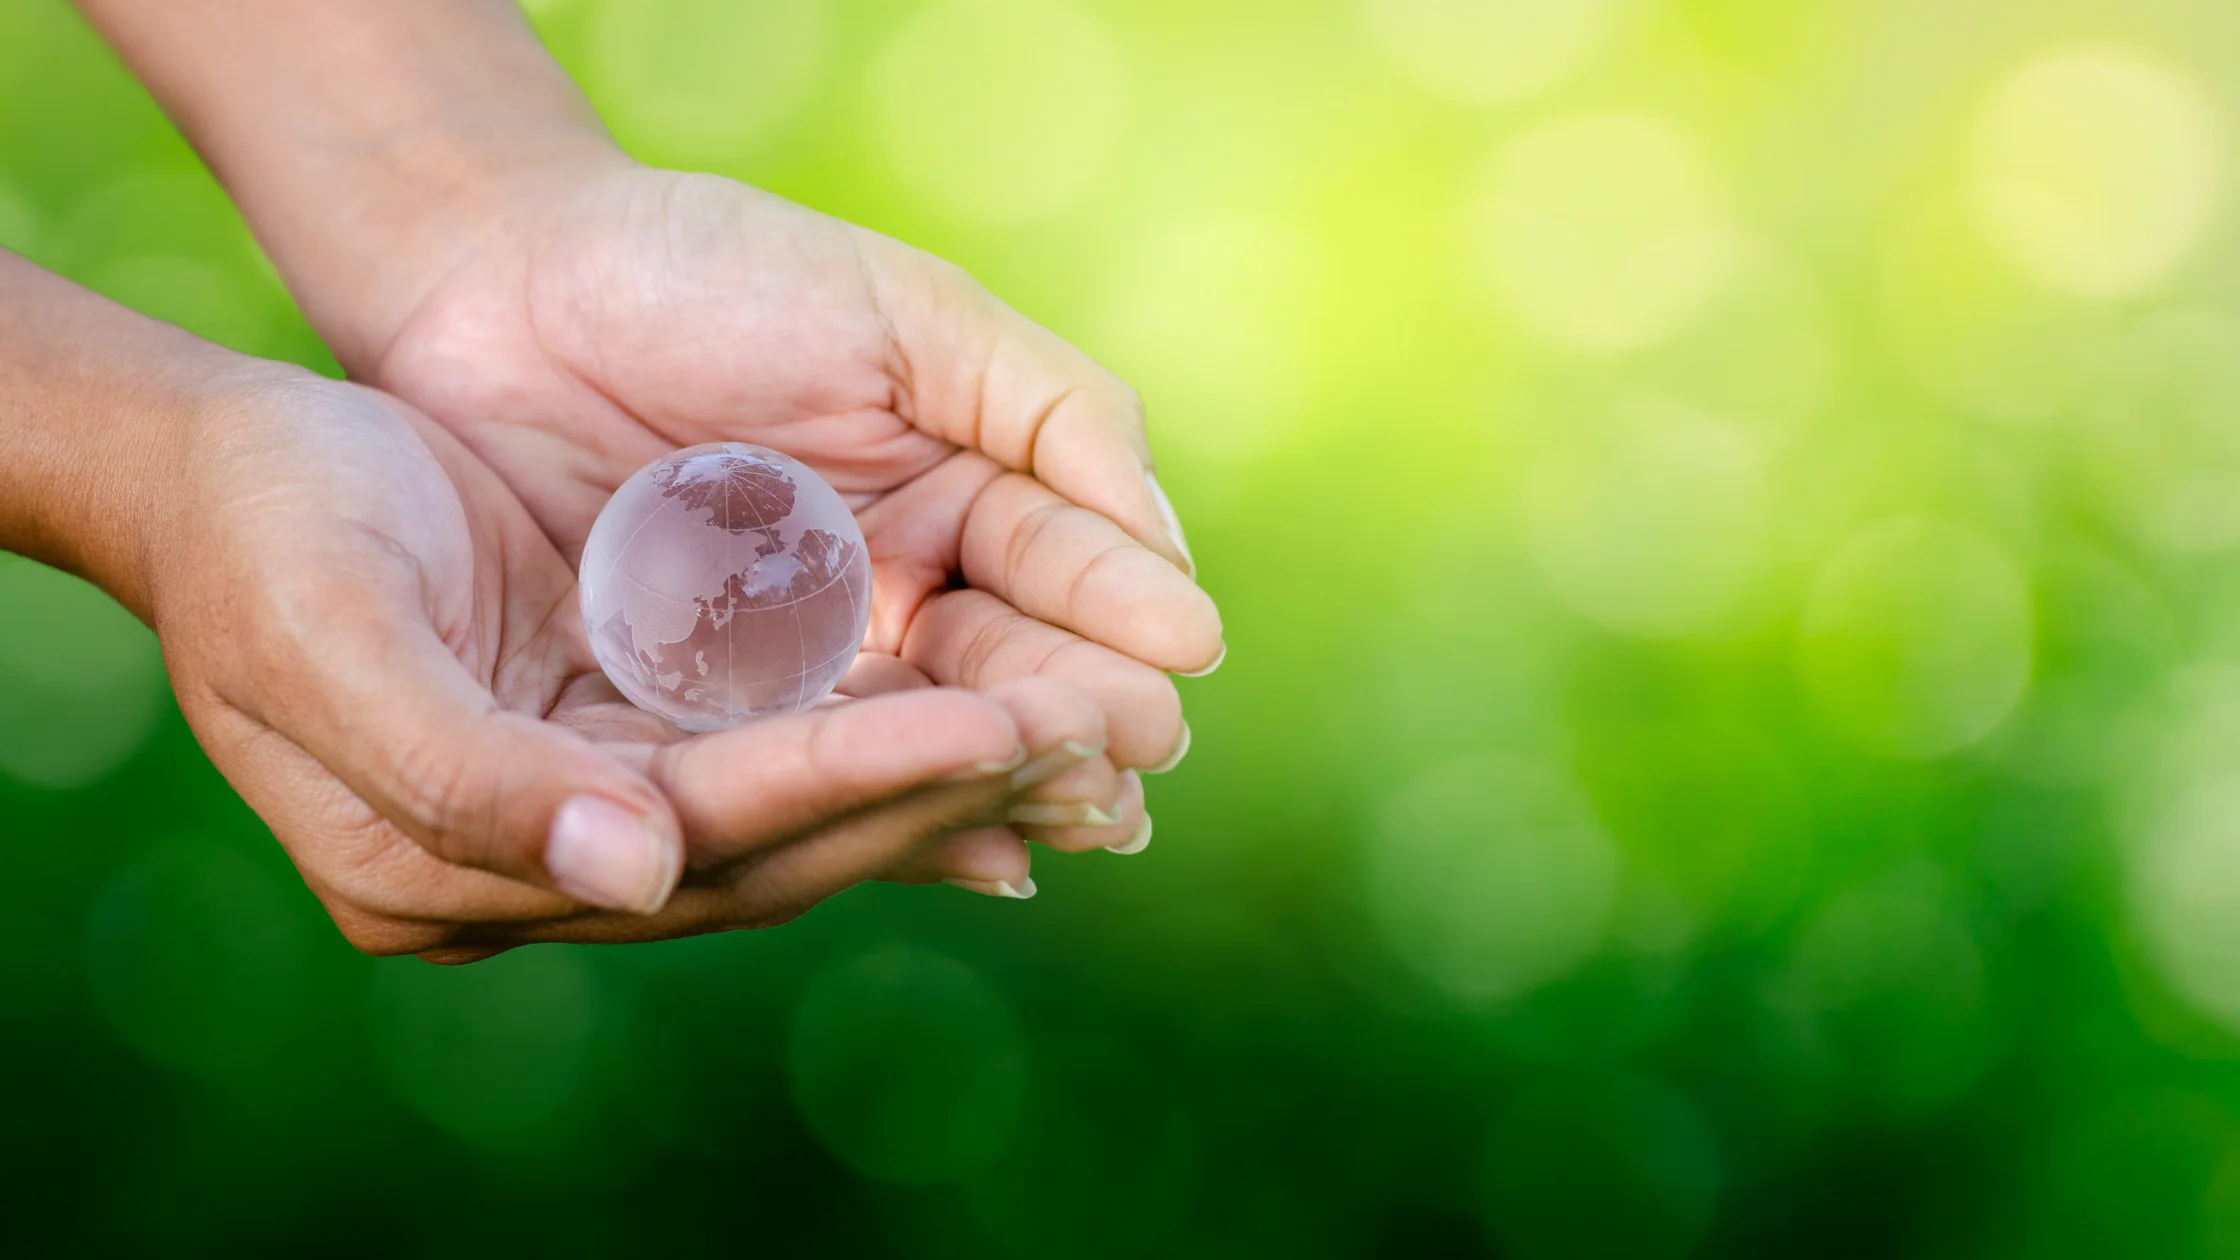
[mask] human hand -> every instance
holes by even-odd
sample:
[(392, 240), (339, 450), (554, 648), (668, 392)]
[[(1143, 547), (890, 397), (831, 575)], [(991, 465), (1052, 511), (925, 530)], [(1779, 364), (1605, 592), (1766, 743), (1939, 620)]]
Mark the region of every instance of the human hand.
[(1001, 305), (955, 268), (907, 247), (728, 180), (648, 170), (625, 159), (508, 0), (345, 0), (311, 7), (280, 0), (78, 0), (193, 139), (243, 209), (303, 307), (353, 376), (393, 392), (445, 425), (509, 484), (563, 554), (573, 560), (601, 503), (630, 472), (671, 449), (710, 440), (748, 439), (799, 457), (833, 482), (858, 511), (873, 556), (874, 610), (867, 651), (887, 676), (984, 689), (1037, 675), (1069, 682), (1094, 698), (1108, 719), (1109, 749), (1096, 773), (1169, 766), (1188, 746), (1178, 698), (1164, 671), (1204, 672), (1224, 653), (1218, 612), (1194, 583), (1180, 528), (1155, 482), (1134, 393), (1063, 341)]
[(964, 881), (983, 891), (1030, 890), (1025, 845), (1005, 824), (1015, 811), (1043, 823), (1074, 801), (1118, 802), (1118, 818), (1101, 826), (1035, 826), (1037, 836), (1076, 849), (1122, 842), (1141, 821), (1141, 788), (1098, 768), (1104, 715), (1085, 695), (1059, 682), (1025, 678), (978, 693), (932, 687), (873, 662), (849, 680), (863, 698), (691, 739), (626, 704), (598, 672), (582, 632), (572, 569), (500, 479), (442, 430), (391, 397), (262, 363), (199, 389), (188, 420), (168, 429), (144, 595), (184, 712), (218, 768), (270, 825), (346, 936), (361, 949), (463, 962), (531, 941), (631, 941), (777, 923), (866, 878)]
[(429, 411), (502, 475), (558, 545), (573, 557), (613, 487), (643, 464), (677, 447), (716, 440), (749, 440), (789, 452), (824, 474), (857, 508), (874, 561), (874, 612), (866, 646), (937, 682), (981, 689), (1037, 675), (1063, 680), (1094, 696), (1108, 717), (1112, 766), (1158, 768), (1181, 754), (1188, 734), (1168, 671), (1205, 671), (1223, 652), (1219, 614), (1195, 583), (1182, 533), (1154, 480), (1135, 394), (1077, 350), (999, 303), (957, 269), (898, 243), (732, 181), (602, 161), (522, 180), (511, 206), (448, 256), (440, 278), (423, 292), (367, 300), (366, 307), (406, 311), (394, 328), (355, 327), (341, 338), (353, 371)]

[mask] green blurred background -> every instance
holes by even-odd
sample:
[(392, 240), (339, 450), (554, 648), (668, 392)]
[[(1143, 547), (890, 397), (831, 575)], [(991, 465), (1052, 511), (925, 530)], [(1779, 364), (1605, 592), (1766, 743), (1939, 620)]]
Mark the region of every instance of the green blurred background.
[[(1234, 652), (1218, 676), (1184, 684), (1197, 739), (1187, 764), (1152, 786), (1158, 841), (1140, 858), (1041, 856), (1032, 903), (872, 886), (779, 930), (620, 950), (531, 949), (458, 971), (352, 953), (181, 725), (149, 636), (86, 587), (0, 556), (0, 1060), (8, 1071), (7, 1235), (28, 1247), (279, 1251), (1156, 1256), (2199, 1256), (2240, 1254), (2240, 24), (2223, 0), (550, 0), (533, 15), (627, 144), (650, 160), (731, 174), (942, 253), (1135, 380)], [(238, 349), (333, 368), (218, 190), (151, 104), (59, 0), (0, 0), (0, 244)]]

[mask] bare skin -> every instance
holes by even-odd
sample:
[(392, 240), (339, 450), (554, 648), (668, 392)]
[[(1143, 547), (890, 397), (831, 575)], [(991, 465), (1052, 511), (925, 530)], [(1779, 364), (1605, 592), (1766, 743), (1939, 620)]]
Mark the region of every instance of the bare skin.
[[(157, 627), (183, 711), (218, 767), (271, 826), (347, 937), (364, 950), (462, 962), (530, 941), (627, 941), (777, 923), (866, 878), (1031, 888), (1010, 814), (1076, 806), (1084, 767), (1104, 740), (1102, 713), (1082, 692), (1043, 679), (978, 691), (928, 687), (896, 664), (868, 656), (850, 682), (860, 697), (787, 719), (690, 740), (621, 701), (596, 671), (575, 614), (573, 571), (501, 480), (440, 427), (384, 394), (229, 354), (0, 256), (0, 467), (6, 467), (0, 541), (98, 580)], [(584, 799), (623, 813), (662, 854), (661, 879), (600, 907), (546, 863), (557, 815)], [(1091, 777), (1101, 807), (1125, 816), (1106, 828), (1066, 829), (1070, 848), (1114, 843), (1141, 819), (1141, 790)]]
[(937, 682), (977, 688), (1038, 673), (1069, 681), (1099, 700), (1112, 724), (1111, 759), (1118, 767), (1155, 767), (1177, 751), (1183, 736), (1179, 699), (1162, 670), (1200, 671), (1223, 651), (1218, 613), (1194, 583), (1148, 489), (1139, 407), (1131, 391), (1072, 348), (1003, 307), (955, 269), (899, 244), (729, 181), (621, 166), (584, 176), (447, 272), (365, 365), (366, 378), (425, 408), (507, 478), (560, 549), (573, 555), (612, 488), (641, 465), (682, 444), (745, 439), (788, 451), (822, 473), (856, 504), (876, 563), (872, 650), (896, 655)]
[(510, 4), (496, 0), (80, 0), (83, 8), (177, 118), (237, 199), (303, 305), (353, 377), (395, 393), (450, 429), (506, 479), (562, 552), (574, 556), (604, 498), (634, 469), (683, 443), (746, 439), (789, 452), (823, 473), (859, 507), (877, 564), (873, 649), (897, 655), (935, 681), (973, 687), (1042, 672), (1079, 684), (1107, 708), (1115, 766), (1162, 766), (1185, 746), (1179, 700), (1161, 671), (1204, 672), (1223, 656), (1220, 615), (1197, 585), (1182, 531), (1156, 482), (1135, 392), (1064, 341), (1004, 306), (956, 268), (899, 243), (726, 179), (646, 169), (622, 154)]
[[(621, 153), (509, 4), (490, 0), (82, 0), (81, 7), (170, 111), (236, 198), (297, 297), (352, 376), (381, 394), (268, 373), (191, 407), (202, 448), (179, 452), (201, 483), (261, 487), (237, 513), (202, 507), (215, 612), (191, 621), (186, 596), (152, 607), (199, 734), (270, 770), (237, 774), (352, 938), (370, 948), (469, 957), (527, 939), (629, 939), (779, 920), (861, 878), (946, 879), (1001, 896), (1029, 889), (1027, 843), (1135, 852), (1150, 836), (1139, 772), (1171, 767), (1190, 741), (1169, 672), (1205, 672), (1224, 655), (1219, 615), (1198, 586), (1179, 524), (1152, 474), (1138, 399), (1124, 384), (936, 258), (729, 180), (644, 168)], [(622, 705), (593, 669), (574, 616), (571, 567), (599, 506), (630, 472), (677, 446), (728, 438), (785, 449), (827, 476), (856, 506), (874, 557), (874, 616), (866, 650), (835, 709), (691, 741)], [(386, 575), (376, 582), (260, 589), (281, 544), (302, 569)], [(266, 654), (222, 643), (215, 625), (249, 608), (281, 630)], [(415, 705), (388, 683), (408, 663), (440, 671), (464, 669)], [(264, 785), (326, 778), (318, 809)], [(482, 891), (425, 901), (420, 891), (456, 877)]]

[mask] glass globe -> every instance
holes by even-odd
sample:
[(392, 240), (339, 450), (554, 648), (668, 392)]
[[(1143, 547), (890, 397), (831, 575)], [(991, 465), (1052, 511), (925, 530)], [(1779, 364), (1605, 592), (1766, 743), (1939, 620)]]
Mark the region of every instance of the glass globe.
[(871, 583), (867, 549), (859, 526), (841, 497), (811, 469), (784, 454), (748, 443), (717, 443), (687, 448), (655, 461), (623, 482), (591, 529), (579, 567), (581, 605), (593, 652), (606, 675), (632, 702), (690, 732), (727, 729), (755, 717), (801, 711), (828, 695), (852, 664), (868, 626)]

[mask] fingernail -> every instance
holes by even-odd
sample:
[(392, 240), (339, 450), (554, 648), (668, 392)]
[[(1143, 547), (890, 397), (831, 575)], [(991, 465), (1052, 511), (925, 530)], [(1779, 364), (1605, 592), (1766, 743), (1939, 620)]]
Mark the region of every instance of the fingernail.
[(678, 877), (681, 852), (658, 837), (642, 820), (608, 799), (581, 794), (566, 801), (554, 818), (543, 858), (554, 884), (569, 895), (600, 907), (652, 915), (665, 904)]
[(984, 881), (953, 878), (943, 882), (986, 896), (1007, 899), (1029, 900), (1036, 895), (1037, 887), (1030, 877), (1023, 879), (1017, 887), (1003, 880)]
[(1027, 761), (1029, 753), (1024, 744), (1017, 744), (1011, 756), (1000, 762), (976, 762), (975, 769), (984, 774), (992, 775), (1009, 773), (1018, 769)]
[(1067, 739), (1058, 748), (1026, 762), (1012, 773), (1010, 782), (1014, 790), (1026, 788), (1044, 781), (1104, 751), (1102, 744), (1094, 746)]
[(1155, 474), (1146, 470), (1145, 479), (1167, 535), (1177, 551), (1182, 555), (1184, 562), (1184, 571), (1192, 577), (1196, 574), (1195, 563), (1177, 514), (1169, 498), (1158, 481)]
[(1116, 817), (1091, 803), (1063, 803), (1029, 802), (1013, 806), (1007, 816), (1007, 823), (1049, 826), (1112, 826), (1118, 821)]
[(1180, 742), (1170, 756), (1160, 763), (1145, 769), (1145, 773), (1162, 774), (1173, 770), (1186, 756), (1191, 746), (1192, 734), (1188, 723), (1184, 722)]
[(1188, 678), (1198, 678), (1210, 675), (1216, 671), (1224, 662), (1227, 654), (1227, 646), (1224, 640), (1219, 653), (1213, 661), (1201, 670), (1181, 672), (1180, 676)]
[(1012, 756), (1002, 761), (978, 761), (968, 770), (948, 776), (945, 781), (963, 783), (991, 777), (1008, 775), (1024, 766), (1028, 759), (1028, 751), (1023, 744), (1016, 746)]
[(1107, 847), (1110, 852), (1121, 855), (1133, 855), (1141, 852), (1148, 847), (1153, 833), (1153, 821), (1147, 813), (1135, 833), (1129, 840)]

